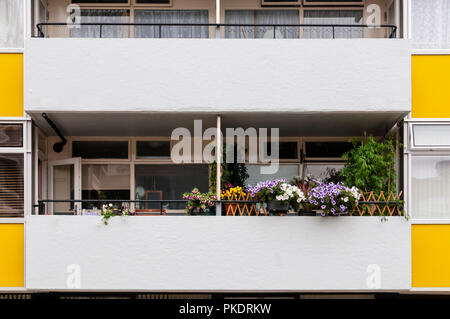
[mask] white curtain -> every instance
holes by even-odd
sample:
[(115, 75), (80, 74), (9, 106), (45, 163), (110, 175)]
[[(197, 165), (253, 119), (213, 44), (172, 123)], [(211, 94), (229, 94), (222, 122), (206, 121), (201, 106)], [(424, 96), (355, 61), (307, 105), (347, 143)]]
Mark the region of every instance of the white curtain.
[[(225, 14), (225, 22), (228, 24), (280, 24), (299, 24), (299, 14), (298, 10), (227, 10)], [(226, 27), (225, 32), (226, 38), (299, 38), (299, 28), (282, 26), (276, 27), (252, 27), (237, 26), (235, 27)]]
[(413, 218), (430, 219), (446, 219), (450, 218), (450, 156), (412, 156), (412, 166), (411, 170), (412, 174), (412, 191), (410, 195), (412, 207), (411, 208), (411, 214)]
[(24, 44), (24, 0), (0, 0), (0, 48), (23, 48)]
[[(89, 38), (121, 38), (128, 37), (129, 26), (111, 26), (105, 25), (101, 27), (97, 25), (85, 26), (74, 27), (70, 29), (70, 37)], [(116, 9), (82, 9), (80, 23), (128, 23), (129, 21), (128, 10)]]
[[(341, 24), (358, 25), (363, 24), (363, 12), (360, 10), (304, 10), (304, 24)], [(313, 38), (320, 39), (333, 38), (333, 27), (304, 27), (304, 38)], [(334, 27), (334, 38), (363, 38), (363, 28), (355, 27)]]
[[(135, 10), (134, 23), (171, 23), (175, 24), (188, 23), (208, 24), (208, 10)], [(182, 26), (136, 26), (134, 34), (136, 38), (209, 38), (209, 26)]]
[(411, 17), (412, 32), (411, 36), (412, 40), (412, 47), (415, 49), (450, 49), (450, 0), (412, 0), (412, 19)]

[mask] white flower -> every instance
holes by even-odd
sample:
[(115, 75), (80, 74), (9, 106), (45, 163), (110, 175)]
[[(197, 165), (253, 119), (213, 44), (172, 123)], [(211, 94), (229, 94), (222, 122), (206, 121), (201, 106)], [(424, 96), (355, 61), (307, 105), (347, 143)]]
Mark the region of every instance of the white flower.
[(346, 197), (343, 199), (345, 203), (348, 202), (349, 198), (347, 197)]
[(113, 204), (111, 203), (110, 202), (109, 207), (113, 207)]

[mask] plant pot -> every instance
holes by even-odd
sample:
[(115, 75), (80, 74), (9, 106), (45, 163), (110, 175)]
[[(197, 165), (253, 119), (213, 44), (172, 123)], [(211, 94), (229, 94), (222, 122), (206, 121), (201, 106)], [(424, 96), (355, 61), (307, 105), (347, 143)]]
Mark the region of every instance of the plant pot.
[(267, 208), (268, 210), (270, 215), (278, 216), (282, 216), (286, 215), (289, 209), (289, 203), (284, 204), (276, 200), (269, 200), (267, 204)]
[(305, 210), (301, 209), (298, 213), (298, 216), (317, 216), (316, 211), (312, 210)]

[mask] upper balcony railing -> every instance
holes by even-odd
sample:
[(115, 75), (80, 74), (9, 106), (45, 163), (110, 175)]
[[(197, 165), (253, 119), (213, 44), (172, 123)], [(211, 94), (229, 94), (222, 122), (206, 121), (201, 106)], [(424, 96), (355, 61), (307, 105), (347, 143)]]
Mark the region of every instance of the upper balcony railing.
[(376, 25), (348, 24), (216, 24), (194, 23), (100, 23), (93, 22), (74, 24), (53, 22), (54, 23), (41, 23), (36, 25), (39, 37), (105, 38), (218, 38), (241, 39), (321, 39), (384, 38), (396, 38), (397, 26), (388, 24)]

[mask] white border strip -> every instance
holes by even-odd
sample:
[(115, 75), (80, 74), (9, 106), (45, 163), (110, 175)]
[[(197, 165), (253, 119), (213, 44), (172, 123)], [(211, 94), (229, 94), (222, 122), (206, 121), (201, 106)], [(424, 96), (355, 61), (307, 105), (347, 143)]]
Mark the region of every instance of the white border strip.
[(25, 222), (25, 218), (0, 218), (0, 224), (24, 224)]
[(412, 55), (450, 55), (450, 49), (412, 49), (411, 52)]
[(449, 224), (450, 226), (450, 219), (411, 219), (410, 221), (412, 225), (429, 224)]
[(11, 53), (23, 54), (24, 50), (23, 48), (0, 48), (0, 54), (2, 53), (6, 53), (13, 54)]

